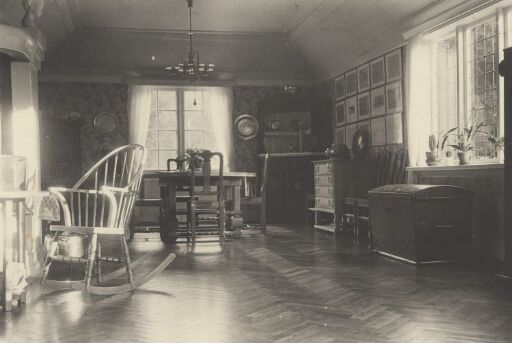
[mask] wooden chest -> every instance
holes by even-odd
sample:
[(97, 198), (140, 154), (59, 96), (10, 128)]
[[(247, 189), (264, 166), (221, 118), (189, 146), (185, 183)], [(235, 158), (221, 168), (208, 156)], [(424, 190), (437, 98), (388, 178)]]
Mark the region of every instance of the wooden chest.
[(374, 250), (380, 253), (406, 261), (418, 264), (450, 261), (463, 259), (469, 256), (471, 249), (471, 226), (472, 192), (460, 187), (440, 185), (423, 185), (404, 184), (400, 185), (386, 185), (368, 191)]

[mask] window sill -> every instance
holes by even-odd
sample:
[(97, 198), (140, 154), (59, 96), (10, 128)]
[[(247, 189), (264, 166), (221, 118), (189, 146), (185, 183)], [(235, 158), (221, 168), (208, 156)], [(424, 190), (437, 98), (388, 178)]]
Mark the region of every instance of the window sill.
[(462, 170), (497, 169), (504, 169), (504, 163), (490, 162), (479, 162), (481, 163), (476, 163), (464, 165), (452, 165), (430, 166), (407, 167), (407, 171), (413, 172), (418, 171), (458, 171)]

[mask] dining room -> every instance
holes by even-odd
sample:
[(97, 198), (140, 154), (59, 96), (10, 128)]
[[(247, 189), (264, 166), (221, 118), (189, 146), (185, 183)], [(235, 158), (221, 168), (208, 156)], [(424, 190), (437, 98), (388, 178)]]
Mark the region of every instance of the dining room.
[(512, 340), (512, 161), (512, 0), (111, 0), (3, 0), (0, 9), (0, 342), (508, 342)]

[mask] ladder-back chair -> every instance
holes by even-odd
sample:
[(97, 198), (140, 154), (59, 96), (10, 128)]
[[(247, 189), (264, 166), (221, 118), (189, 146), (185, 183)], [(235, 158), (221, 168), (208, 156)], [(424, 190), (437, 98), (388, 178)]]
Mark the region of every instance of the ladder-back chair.
[[(134, 204), (139, 191), (146, 154), (143, 145), (132, 144), (120, 147), (108, 154), (99, 161), (71, 188), (49, 188), (49, 192), (58, 199), (63, 213), (64, 225), (50, 225), (50, 231), (54, 233), (45, 258), (41, 279), (50, 284), (58, 284), (98, 294), (114, 294), (133, 290), (153, 277), (156, 273), (161, 271), (174, 259), (175, 255), (171, 254), (156, 268), (140, 279), (135, 279), (132, 268), (141, 262), (131, 263), (127, 242), (126, 235)], [(84, 281), (65, 281), (47, 280), (48, 272), (53, 261), (69, 263), (80, 263), (85, 265)], [(103, 256), (98, 238), (105, 235), (118, 237), (121, 244), (121, 254), (114, 256)], [(72, 236), (87, 237), (88, 247), (84, 254), (76, 253), (72, 254), (59, 247)], [(125, 267), (109, 274), (102, 275), (102, 266), (104, 262), (122, 263)], [(128, 283), (118, 286), (105, 286), (100, 284), (122, 276), (125, 272)], [(96, 278), (96, 283), (91, 282), (94, 274)]]
[[(189, 225), (192, 242), (195, 243), (197, 236), (211, 236), (218, 235), (220, 241), (224, 242), (225, 216), (225, 199), (224, 195), (225, 189), (223, 175), (224, 160), (221, 152), (212, 152), (208, 150), (201, 150), (192, 153), (190, 158), (191, 168), (190, 197), (190, 208)], [(212, 191), (211, 158), (218, 158), (219, 162), (219, 166), (218, 175), (214, 175), (217, 181), (214, 185), (215, 189)]]
[(257, 225), (251, 224), (245, 225), (250, 228), (255, 226), (261, 230), (262, 234), (266, 234), (266, 193), (269, 165), (270, 157), (269, 153), (266, 153), (264, 159), (262, 171), (259, 181), (258, 194), (254, 197), (243, 199), (243, 203), (244, 207), (248, 208), (254, 205), (258, 207), (258, 213), (259, 221)]
[[(406, 149), (402, 149), (395, 151), (386, 151), (378, 155), (378, 159), (376, 181), (375, 187), (377, 187), (389, 184), (399, 184), (406, 183), (406, 167), (408, 163), (408, 154)], [(354, 240), (359, 240), (359, 228), (364, 225), (368, 228), (368, 237), (371, 241), (371, 228), (369, 208), (369, 203), (367, 196), (363, 198), (344, 198), (344, 205), (348, 210), (344, 212), (344, 219), (348, 218), (348, 219), (353, 221), (354, 231)]]

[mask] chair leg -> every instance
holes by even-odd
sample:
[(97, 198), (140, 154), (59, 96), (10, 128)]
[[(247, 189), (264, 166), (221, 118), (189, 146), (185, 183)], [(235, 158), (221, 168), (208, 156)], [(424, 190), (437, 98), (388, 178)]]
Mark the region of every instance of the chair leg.
[(40, 281), (43, 282), (47, 277), (51, 263), (52, 263), (51, 259), (55, 254), (57, 250), (58, 246), (57, 240), (58, 234), (58, 232), (55, 232), (52, 238), (52, 240), (50, 244), (50, 248), (49, 250), (45, 252), (45, 256), (43, 260), (44, 262), (43, 267), (41, 273), (41, 277)]
[(130, 257), (127, 243), (125, 238), (124, 235), (121, 235), (122, 248), (125, 265), (129, 283), (131, 284), (132, 290), (136, 288), (133, 272), (131, 268), (131, 261)]
[(195, 204), (191, 204), (190, 217), (190, 227), (192, 234), (192, 243), (195, 244), (196, 238), (196, 221)]
[(88, 259), (86, 268), (85, 279), (85, 286), (86, 290), (88, 290), (90, 286), (93, 272), (95, 265), (97, 250), (98, 235), (97, 234), (93, 234), (89, 246)]
[(219, 209), (219, 234), (220, 242), (223, 243), (224, 241), (224, 234), (225, 218), (225, 214), (224, 207), (222, 204)]
[(102, 267), (101, 259), (101, 244), (102, 243), (98, 242), (96, 258), (96, 264), (95, 268), (96, 278), (97, 283), (101, 283)]
[(353, 216), (354, 220), (353, 225), (354, 237), (354, 241), (357, 242), (359, 241), (359, 229), (358, 220), (359, 222), (358, 213), (358, 209), (357, 204), (354, 204), (353, 207)]

